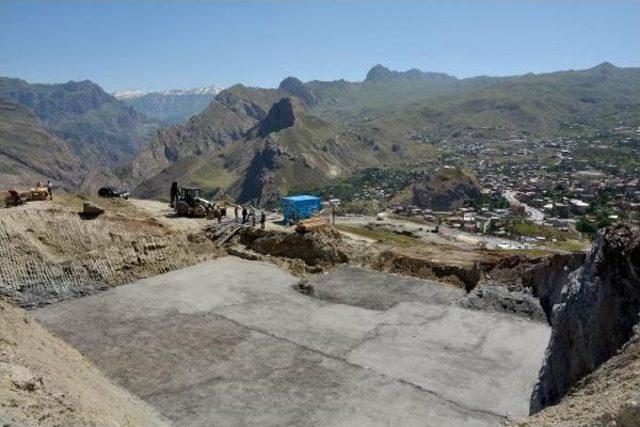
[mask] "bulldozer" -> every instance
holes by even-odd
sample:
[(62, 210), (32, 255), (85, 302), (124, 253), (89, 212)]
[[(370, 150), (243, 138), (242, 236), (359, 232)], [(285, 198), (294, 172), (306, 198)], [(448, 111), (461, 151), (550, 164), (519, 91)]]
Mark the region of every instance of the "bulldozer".
[(33, 188), (26, 192), (26, 196), (27, 200), (32, 201), (47, 200), (49, 197), (49, 193), (48, 188), (43, 186), (41, 186)]
[(201, 188), (185, 188), (178, 188), (177, 202), (175, 205), (175, 210), (178, 215), (185, 216), (206, 217), (211, 211), (213, 206), (211, 202), (201, 197)]

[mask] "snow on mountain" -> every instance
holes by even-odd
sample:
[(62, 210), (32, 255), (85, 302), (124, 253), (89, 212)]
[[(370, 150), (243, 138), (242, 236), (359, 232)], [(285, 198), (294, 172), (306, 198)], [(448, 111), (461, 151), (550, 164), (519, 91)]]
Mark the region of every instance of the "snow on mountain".
[(136, 89), (117, 91), (113, 93), (115, 97), (122, 100), (138, 98), (150, 94), (158, 94), (170, 96), (191, 95), (216, 95), (224, 89), (214, 85), (204, 87), (188, 89), (176, 89), (159, 92), (147, 92), (142, 90)]
[(113, 96), (120, 100), (127, 99), (136, 98), (142, 96), (143, 96), (147, 93), (141, 90), (133, 89), (135, 90), (125, 90), (113, 92)]

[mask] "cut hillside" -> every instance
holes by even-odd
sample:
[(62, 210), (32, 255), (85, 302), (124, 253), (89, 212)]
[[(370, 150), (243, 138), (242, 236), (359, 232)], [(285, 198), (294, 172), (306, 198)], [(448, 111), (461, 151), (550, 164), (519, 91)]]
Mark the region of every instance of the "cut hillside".
[(97, 292), (115, 286), (131, 282), (139, 278), (151, 276), (214, 258), (220, 253), (211, 242), (198, 233), (178, 232), (140, 211), (128, 202), (117, 199), (91, 199), (106, 209), (106, 213), (94, 219), (84, 219), (78, 214), (82, 209), (82, 199), (58, 193), (53, 201), (31, 202), (23, 206), (0, 210), (0, 257), (3, 261), (0, 265), (0, 295), (19, 306), (31, 308)]
[(157, 412), (145, 403), (114, 384), (84, 358), (82, 354), (48, 332), (26, 312), (7, 303), (0, 298), (0, 423), (4, 426), (162, 426), (169, 425)]
[(110, 168), (131, 158), (147, 141), (150, 136), (158, 126), (157, 122), (149, 119), (102, 90), (99, 86), (88, 80), (77, 82), (72, 81), (61, 84), (32, 84), (20, 79), (0, 77), (0, 98), (4, 98), (23, 105), (33, 111), (46, 127), (59, 138), (68, 141), (74, 153), (82, 158), (84, 163), (93, 167)]

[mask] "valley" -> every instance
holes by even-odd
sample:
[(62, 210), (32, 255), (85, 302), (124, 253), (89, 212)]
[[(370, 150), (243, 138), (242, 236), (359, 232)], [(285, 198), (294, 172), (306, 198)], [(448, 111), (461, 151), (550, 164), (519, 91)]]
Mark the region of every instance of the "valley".
[[(401, 72), (374, 65), (362, 81), (306, 81), (287, 76), (274, 89), (233, 85), (228, 88), (110, 95), (92, 81), (39, 85), (13, 78), (0, 77), (0, 190), (22, 190), (53, 180), (43, 200), (8, 199), (0, 211), (0, 334), (0, 415), (8, 424), (65, 425), (391, 425), (570, 425), (575, 416), (583, 424), (638, 425), (636, 356), (640, 307), (638, 272), (640, 185), (640, 70), (604, 63), (588, 69), (503, 77), (459, 77), (413, 69)], [(282, 197), (303, 194), (317, 196), (312, 220), (288, 216)], [(182, 215), (168, 203), (172, 181), (201, 195)], [(96, 190), (110, 185), (124, 197), (99, 197)], [(252, 218), (242, 223), (235, 212), (257, 209)], [(36, 358), (25, 338), (40, 342)], [(202, 203), (203, 215), (195, 218), (195, 203)]]

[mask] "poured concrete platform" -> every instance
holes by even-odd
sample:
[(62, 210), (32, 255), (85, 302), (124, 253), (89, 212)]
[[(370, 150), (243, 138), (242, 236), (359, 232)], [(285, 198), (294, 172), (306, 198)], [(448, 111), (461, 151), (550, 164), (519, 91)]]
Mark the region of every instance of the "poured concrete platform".
[(82, 352), (113, 379), (154, 406), (177, 425), (202, 426), (216, 425), (419, 426), (477, 426), (496, 425), (527, 414), (530, 393), (543, 357), (550, 330), (545, 325), (509, 316), (468, 310), (445, 304), (460, 292), (428, 281), (408, 281), (397, 276), (346, 268), (315, 279), (319, 298), (302, 295), (291, 289), (296, 279), (273, 265), (227, 257), (35, 311), (36, 317)]

